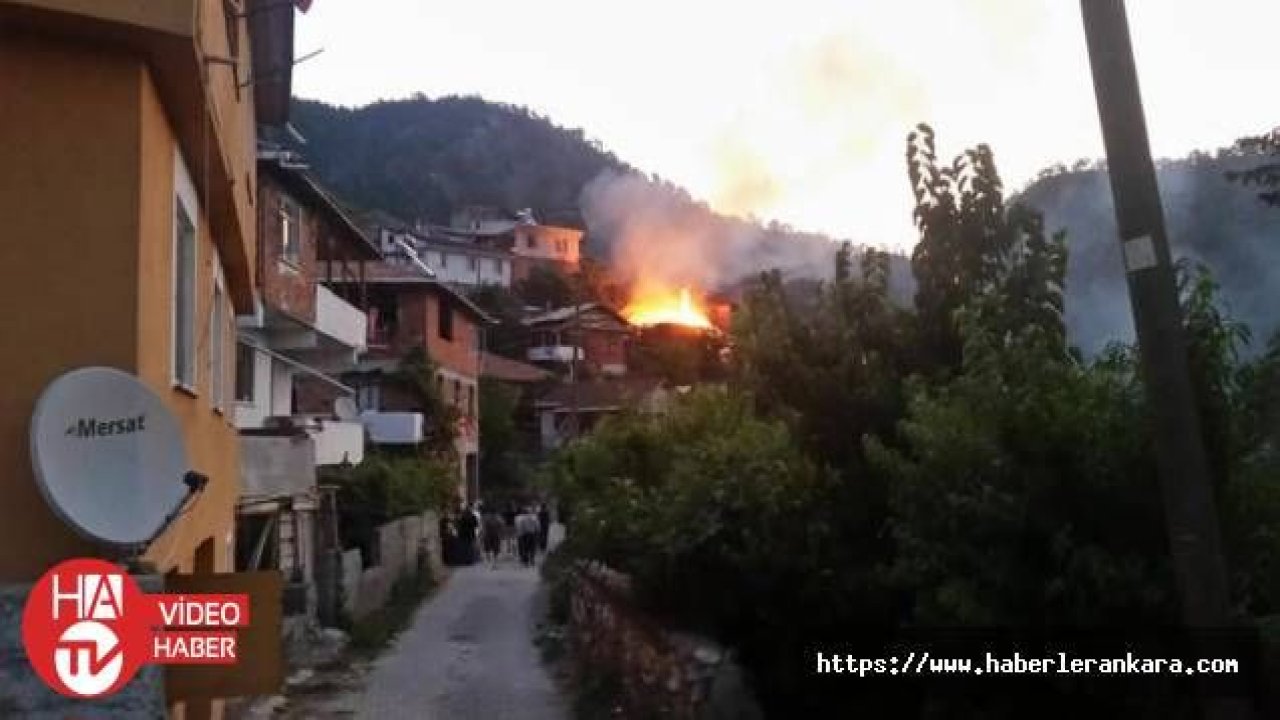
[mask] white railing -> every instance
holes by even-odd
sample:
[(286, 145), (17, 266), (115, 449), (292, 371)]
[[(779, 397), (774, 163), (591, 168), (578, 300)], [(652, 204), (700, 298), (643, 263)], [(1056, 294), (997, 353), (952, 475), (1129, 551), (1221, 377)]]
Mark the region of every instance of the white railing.
[[(551, 362), (568, 363), (573, 361), (575, 346), (552, 345), (550, 346), (539, 346), (528, 348), (527, 357), (530, 362)], [(578, 348), (578, 358), (583, 359), (584, 353)]]
[(340, 465), (344, 463), (359, 464), (363, 459), (365, 435), (365, 426), (362, 422), (348, 421), (321, 420), (319, 424), (319, 429), (311, 434), (315, 444), (315, 462), (317, 466)]
[(368, 432), (371, 441), (376, 444), (396, 445), (421, 443), (424, 438), (424, 421), (422, 413), (404, 412), (377, 412), (367, 411), (361, 415), (361, 421)]
[(367, 317), (364, 313), (322, 285), (316, 284), (315, 323), (316, 329), (343, 344), (358, 350), (364, 350), (366, 345), (367, 331)]

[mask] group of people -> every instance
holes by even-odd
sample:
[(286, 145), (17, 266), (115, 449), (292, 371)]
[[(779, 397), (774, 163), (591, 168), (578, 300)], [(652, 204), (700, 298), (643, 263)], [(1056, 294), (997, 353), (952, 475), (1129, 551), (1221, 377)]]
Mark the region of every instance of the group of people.
[(498, 560), (504, 556), (516, 558), (525, 566), (532, 566), (540, 552), (546, 553), (551, 521), (549, 508), (544, 503), (523, 505), (518, 509), (514, 503), (509, 503), (501, 511), (478, 501), (469, 506), (462, 506), (456, 514), (442, 516), (440, 522), (441, 545), (446, 565), (471, 565), (479, 560), (478, 550), (483, 552), (483, 558), (491, 567), (496, 567)]

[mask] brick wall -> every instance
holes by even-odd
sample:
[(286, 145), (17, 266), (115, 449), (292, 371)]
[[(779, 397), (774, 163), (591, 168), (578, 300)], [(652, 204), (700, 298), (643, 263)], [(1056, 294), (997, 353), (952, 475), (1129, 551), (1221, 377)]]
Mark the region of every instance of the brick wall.
[(426, 298), (425, 336), (429, 355), (439, 366), (471, 378), (477, 377), (479, 373), (478, 358), (478, 329), (473, 318), (454, 305), (452, 312), (452, 340), (447, 340), (439, 335), (439, 327), (441, 303), (450, 301), (441, 295), (433, 294)]
[(265, 172), (259, 188), (260, 242), (262, 262), (261, 268), (263, 297), (264, 304), (308, 322), (315, 321), (315, 288), (317, 273), (317, 242), (320, 219), (318, 215), (305, 207), (300, 208), (301, 224), (299, 258), (295, 264), (284, 260), (283, 229), (281, 218), (281, 196), (288, 193)]
[(587, 330), (583, 334), (583, 341), (584, 355), (587, 362), (596, 367), (607, 365), (626, 365), (625, 335), (618, 333), (594, 331)]

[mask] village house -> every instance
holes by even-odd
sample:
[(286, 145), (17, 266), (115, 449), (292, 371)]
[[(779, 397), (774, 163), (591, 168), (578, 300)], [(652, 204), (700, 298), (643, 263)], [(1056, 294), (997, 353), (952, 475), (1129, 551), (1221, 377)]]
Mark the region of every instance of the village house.
[[(281, 125), (288, 119), (294, 5), (232, 2), (201, 0), (90, 3), (79, 0), (0, 0), (0, 215), (6, 223), (0, 247), (0, 275), (7, 311), (0, 314), (0, 330), (22, 349), (0, 354), (5, 381), (0, 388), (0, 496), (0, 582), (30, 582), (56, 562), (75, 557), (119, 558), (119, 548), (107, 548), (78, 534), (55, 513), (36, 485), (27, 430), (37, 398), (50, 381), (75, 368), (104, 365), (130, 373), (151, 389), (179, 422), (191, 470), (208, 478), (201, 495), (148, 546), (140, 559), (162, 573), (207, 575), (234, 569), (234, 523), (241, 469), (232, 395), (236, 314), (254, 313), (256, 246), (256, 124)], [(200, 700), (176, 710), (193, 717), (216, 713), (221, 701)]]
[(518, 281), (528, 277), (534, 268), (540, 266), (553, 268), (567, 274), (577, 273), (580, 262), (580, 248), (584, 232), (573, 228), (538, 224), (531, 221), (519, 224), (514, 228), (511, 251), (515, 258), (513, 266), (513, 277)]
[(580, 383), (558, 383), (533, 403), (537, 420), (540, 449), (543, 453), (551, 453), (572, 439), (590, 431), (603, 418), (629, 409), (644, 413), (663, 413), (668, 408), (673, 392), (658, 378), (629, 377), (587, 381)]
[(531, 210), (509, 213), (485, 206), (467, 206), (454, 213), (449, 226), (430, 225), (421, 223), (411, 227), (380, 212), (371, 218), (384, 255), (408, 262), (408, 255), (416, 256), (443, 281), (468, 286), (492, 284), (510, 287), (526, 279), (535, 267), (545, 267), (567, 274), (577, 273), (581, 259), (581, 245), (584, 233), (579, 229), (538, 223)]
[(367, 275), (369, 314), (368, 352), (361, 360), (356, 371), (343, 375), (343, 381), (355, 389), (359, 413), (373, 443), (381, 445), (416, 445), (424, 442), (425, 417), (420, 402), (400, 391), (390, 381), (412, 349), (421, 348), (434, 365), (437, 394), (458, 413), (455, 447), (459, 462), (459, 497), (475, 499), (479, 488), (479, 395), (478, 388), (486, 327), (495, 321), (458, 291), (415, 268), (381, 263), (370, 266)]
[(573, 373), (575, 354), (578, 362), (578, 370), (583, 377), (598, 376), (624, 376), (627, 372), (627, 356), (632, 327), (620, 313), (604, 305), (596, 303), (585, 303), (576, 308), (571, 306), (538, 313), (525, 317), (522, 323), (529, 333), (529, 344), (525, 355), (529, 362), (565, 373)]
[(317, 468), (361, 463), (364, 450), (364, 427), (355, 413), (354, 391), (335, 377), (353, 368), (366, 346), (367, 324), (362, 280), (364, 263), (379, 259), (379, 252), (326, 190), (305, 172), (299, 160), (286, 150), (264, 147), (259, 154), (257, 203), (259, 233), (257, 275), (260, 298), (253, 314), (240, 317), (236, 358), (235, 419), (240, 432), (243, 485), (238, 505), (236, 566), (238, 570), (280, 569), (285, 579), (284, 611), (287, 637), (296, 634), (318, 618), (330, 624), (336, 620), (336, 577), (330, 564), (317, 585), (317, 567), (341, 551), (338, 540), (325, 531), (334, 526), (334, 497), (317, 488)]
[(512, 284), (513, 256), (508, 252), (489, 245), (472, 242), (443, 234), (428, 227), (413, 230), (402, 226), (382, 225), (377, 228), (380, 249), (388, 264), (412, 267), (415, 259), (429, 268), (438, 280), (460, 286), (472, 287), (494, 285), (509, 288)]

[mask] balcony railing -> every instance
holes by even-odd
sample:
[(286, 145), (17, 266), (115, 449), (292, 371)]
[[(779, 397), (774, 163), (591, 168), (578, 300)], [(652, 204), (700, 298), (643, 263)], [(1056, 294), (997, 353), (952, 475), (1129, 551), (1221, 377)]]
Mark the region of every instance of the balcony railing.
[(362, 422), (350, 421), (320, 420), (317, 424), (319, 429), (312, 433), (315, 446), (315, 463), (319, 466), (349, 464), (359, 464), (363, 459), (365, 439), (365, 428)]
[(345, 345), (358, 350), (365, 350), (368, 324), (366, 314), (323, 285), (316, 284), (315, 325), (317, 330)]
[(575, 349), (580, 360), (584, 358), (584, 354), (581, 348), (564, 345), (531, 346), (527, 351), (527, 359), (532, 362), (545, 362), (568, 363), (572, 362)]
[(422, 413), (406, 412), (379, 412), (367, 411), (361, 415), (361, 421), (368, 432), (370, 440), (375, 444), (392, 445), (420, 444), (424, 439), (424, 419)]

